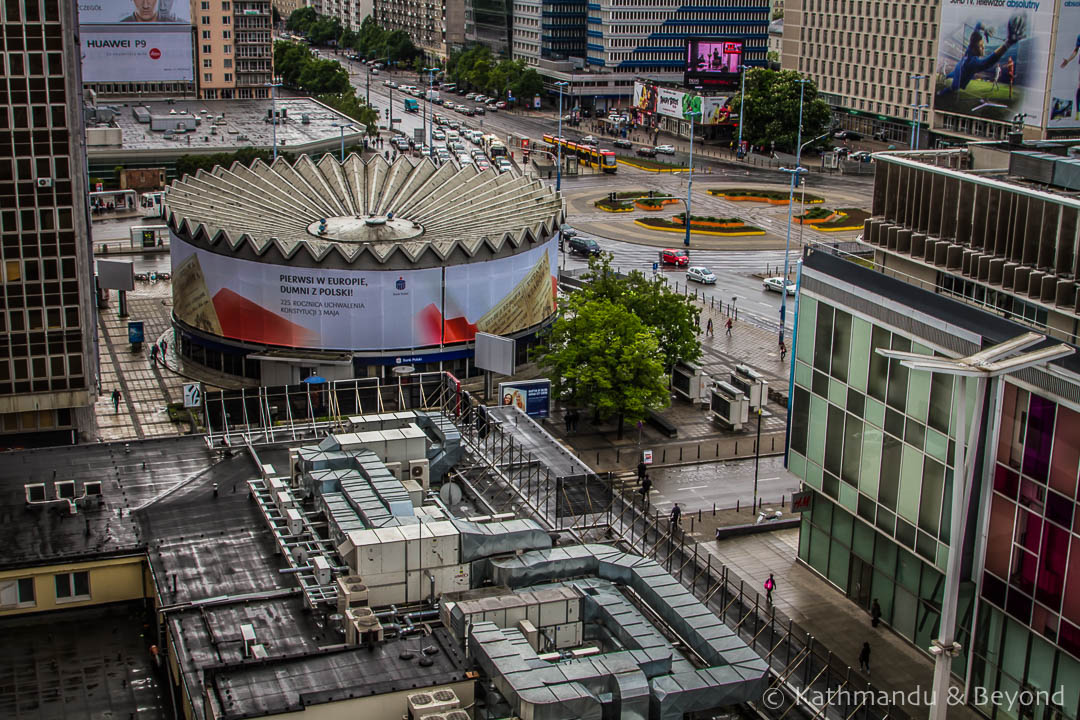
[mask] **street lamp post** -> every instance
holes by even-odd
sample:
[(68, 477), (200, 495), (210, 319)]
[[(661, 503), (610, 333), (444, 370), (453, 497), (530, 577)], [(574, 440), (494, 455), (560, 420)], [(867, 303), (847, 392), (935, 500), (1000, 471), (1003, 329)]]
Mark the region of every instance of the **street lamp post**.
[(341, 123), (333, 123), (333, 126), (339, 128), (341, 133), (340, 159), (343, 164), (345, 157), (345, 151), (344, 134), (346, 129), (355, 129), (353, 125)]
[(756, 431), (757, 435), (755, 445), (754, 477), (753, 492), (753, 503), (752, 512), (756, 514), (758, 503), (758, 479), (760, 451), (761, 425), (763, 409), (760, 405), (756, 410), (757, 420), (757, 426)]
[(925, 105), (919, 107), (919, 84), (929, 76), (922, 74), (909, 74), (909, 80), (915, 81), (915, 101), (911, 106), (913, 109), (913, 130), (911, 138), (910, 150), (918, 149), (918, 138), (920, 119), (920, 107), (928, 107)]
[(561, 166), (562, 120), (563, 115), (562, 106), (563, 88), (570, 84), (565, 81), (558, 81), (554, 84), (559, 88), (559, 109), (558, 114), (559, 118), (558, 125), (557, 152), (557, 178), (556, 188), (557, 192), (561, 190)]
[(694, 126), (694, 116), (701, 116), (701, 111), (696, 111), (685, 114), (690, 120), (689, 170), (688, 176), (686, 210), (684, 246), (690, 247), (691, 223), (691, 195), (693, 176), (693, 148)]
[[(974, 471), (977, 446), (983, 432), (982, 424), (983, 408), (988, 383), (1000, 384), (1002, 376), (1027, 368), (1044, 365), (1052, 361), (1073, 354), (1074, 348), (1064, 344), (1053, 345), (1022, 354), (1016, 354), (1043, 341), (1045, 337), (1032, 331), (959, 360), (880, 348), (875, 351), (881, 356), (898, 362), (906, 368), (957, 377), (958, 406), (950, 521), (950, 538), (939, 625), (939, 637), (933, 641), (929, 649), (935, 660), (930, 720), (945, 720), (949, 704), (951, 663), (964, 650), (955, 639), (955, 625), (971, 493), (975, 483)], [(975, 406), (969, 435), (965, 438), (967, 415), (967, 382), (969, 378), (976, 378)], [(1000, 393), (993, 387), (990, 395), (996, 399), (990, 417), (1000, 415)], [(984, 468), (983, 484), (990, 481), (990, 472)]]
[(779, 337), (779, 343), (783, 344), (786, 332), (787, 285), (790, 262), (790, 249), (791, 229), (793, 218), (794, 191), (799, 174), (806, 172), (800, 165), (801, 159), (802, 143), (801, 138), (803, 115), (803, 105), (806, 79), (800, 79), (800, 92), (799, 115), (797, 135), (797, 151), (795, 167), (791, 169), (782, 168), (780, 170), (791, 173), (791, 179), (789, 193), (789, 210), (785, 249), (784, 268), (781, 297)]
[(272, 145), (273, 161), (277, 159), (276, 128), (278, 120), (276, 113), (276, 88), (283, 86), (281, 82), (272, 82), (265, 85), (270, 88), (272, 104)]
[(922, 110), (928, 108), (929, 104), (915, 104), (911, 105), (913, 112), (914, 130), (911, 149), (917, 149), (921, 146), (919, 140), (921, 125), (921, 114)]
[(738, 142), (736, 150), (737, 156), (741, 157), (742, 147), (743, 128), (745, 99), (745, 84), (746, 72), (749, 68), (745, 65), (740, 65), (741, 75), (740, 104), (740, 112), (739, 125)]
[[(806, 182), (804, 179), (801, 184), (801, 214), (805, 216), (805, 192)], [(811, 140), (807, 141), (800, 146), (800, 156), (801, 154), (801, 150), (807, 146), (829, 136), (829, 132), (827, 132)], [(803, 245), (803, 230), (806, 223), (800, 223), (799, 244), (800, 250)]]
[(427, 103), (425, 107), (424, 126), (424, 132), (426, 133), (427, 143), (430, 152), (432, 145), (433, 121), (429, 122), (428, 117), (431, 113), (430, 110), (433, 79), (433, 73), (440, 72), (440, 68), (426, 68), (429, 80), (427, 98)]

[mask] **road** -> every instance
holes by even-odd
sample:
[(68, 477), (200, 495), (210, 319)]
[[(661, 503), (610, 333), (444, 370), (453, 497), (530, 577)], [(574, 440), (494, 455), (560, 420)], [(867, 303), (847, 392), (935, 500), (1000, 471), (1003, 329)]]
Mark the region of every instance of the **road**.
[[(648, 471), (655, 491), (651, 507), (665, 515), (676, 501), (688, 513), (709, 509), (714, 505), (719, 509), (735, 508), (737, 502), (746, 507), (753, 501), (754, 463), (751, 459), (738, 461), (658, 468)], [(758, 495), (765, 503), (778, 505), (781, 499), (788, 499), (800, 489), (800, 480), (783, 467), (783, 456), (761, 457), (758, 472)]]

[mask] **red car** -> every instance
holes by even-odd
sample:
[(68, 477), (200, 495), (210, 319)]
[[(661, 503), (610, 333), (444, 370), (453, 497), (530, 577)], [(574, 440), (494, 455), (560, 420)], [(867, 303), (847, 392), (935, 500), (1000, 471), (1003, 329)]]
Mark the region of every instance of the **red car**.
[(689, 257), (688, 252), (684, 250), (665, 249), (659, 252), (661, 265), (673, 265), (677, 267), (683, 267), (688, 265), (689, 261)]

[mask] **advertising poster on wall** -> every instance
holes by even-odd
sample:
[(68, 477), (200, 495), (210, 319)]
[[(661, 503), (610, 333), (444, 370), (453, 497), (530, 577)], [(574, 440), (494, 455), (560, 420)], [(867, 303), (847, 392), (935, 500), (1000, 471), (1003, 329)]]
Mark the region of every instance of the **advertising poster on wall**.
[(498, 384), (498, 395), (503, 406), (515, 406), (522, 410), (529, 416), (537, 418), (544, 418), (549, 417), (551, 381), (546, 379), (523, 381), (502, 383)]
[(658, 114), (669, 117), (683, 119), (682, 106), (682, 100), (684, 93), (680, 91), (660, 86), (657, 90), (656, 110)]
[(1064, 0), (1058, 16), (1057, 33), (1055, 45), (1056, 55), (1051, 61), (1051, 89), (1047, 123), (1048, 128), (1080, 128), (1080, 0)]
[(170, 247), (173, 275), (173, 312), (180, 321), (202, 332), (231, 339), (287, 347), (345, 350), (383, 350), (427, 347), (471, 340), (477, 331), (507, 335), (543, 322), (555, 311), (555, 241), (518, 255), (480, 263), (446, 268), (445, 292), (443, 286), (444, 268), (375, 271), (296, 267), (244, 260), (199, 249), (172, 234)]
[(978, 4), (971, 0), (948, 0), (942, 8), (935, 88), (935, 110), (997, 121), (1012, 121), (1023, 114), (1027, 125), (1041, 126), (1050, 39), (1055, 4), (1036, 0), (1010, 0), (992, 5)]
[(190, 29), (164, 29), (157, 26), (132, 25), (128, 26), (87, 26), (80, 29), (83, 81), (88, 83), (105, 82), (176, 82), (194, 80)]
[(729, 97), (704, 97), (702, 100), (702, 124), (713, 125), (729, 122), (730, 118)]
[(78, 3), (78, 17), (80, 25), (102, 24), (107, 25), (129, 23), (154, 23), (191, 25), (190, 3), (186, 0), (92, 0)]
[(656, 111), (657, 97), (657, 90), (656, 86), (640, 82), (635, 82), (633, 99), (634, 107), (642, 112), (651, 113)]

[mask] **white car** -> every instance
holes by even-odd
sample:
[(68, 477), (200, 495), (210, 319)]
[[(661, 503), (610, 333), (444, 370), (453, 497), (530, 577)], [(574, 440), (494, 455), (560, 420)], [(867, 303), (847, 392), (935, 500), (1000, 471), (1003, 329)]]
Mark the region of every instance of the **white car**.
[[(775, 292), (781, 292), (784, 285), (783, 278), (779, 276), (776, 277), (766, 278), (763, 282), (764, 289)], [(794, 283), (788, 283), (786, 290), (788, 295), (795, 295), (796, 286)]]
[(716, 276), (706, 267), (702, 266), (692, 266), (687, 269), (686, 274), (686, 280), (691, 281), (700, 282), (704, 284), (716, 284), (717, 280)]
[(459, 163), (463, 166), (473, 164), (473, 159), (469, 155), (464, 153), (460, 153), (457, 157)]
[(445, 141), (446, 137), (445, 133), (441, 130), (433, 130), (432, 133), (432, 139), (435, 141)]
[(675, 155), (675, 149), (672, 145), (668, 145), (659, 145), (655, 147), (656, 152), (660, 154)]
[(588, 135), (583, 138), (582, 143), (589, 145), (595, 145), (599, 142), (597, 138), (591, 135)]

